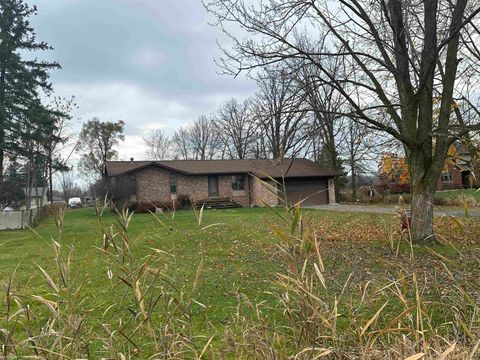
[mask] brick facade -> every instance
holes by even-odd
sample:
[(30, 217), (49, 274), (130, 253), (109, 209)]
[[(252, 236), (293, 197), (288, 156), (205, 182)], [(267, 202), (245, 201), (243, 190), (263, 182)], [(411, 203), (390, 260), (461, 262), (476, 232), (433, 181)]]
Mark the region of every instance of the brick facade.
[(451, 176), (451, 181), (447, 181), (443, 180), (442, 182), (442, 175), (438, 180), (437, 185), (437, 189), (440, 190), (459, 189), (464, 188), (464, 185), (462, 181), (462, 173), (460, 169), (456, 166), (451, 164), (448, 164), (445, 173), (449, 173)]
[[(172, 172), (168, 170), (154, 167), (150, 167), (136, 172), (136, 198), (138, 202), (160, 201), (166, 202), (171, 200), (176, 197), (170, 193), (170, 176)], [(188, 195), (192, 201), (197, 201), (209, 198), (208, 187), (208, 176), (187, 176), (176, 172), (177, 191), (175, 195)], [(249, 182), (245, 180), (245, 190), (240, 190), (234, 191), (232, 188), (232, 176), (228, 175), (220, 175), (218, 185), (220, 198), (228, 198), (233, 200), (243, 206), (250, 206), (250, 201)]]
[(276, 183), (270, 180), (261, 180), (252, 176), (250, 179), (251, 187), (251, 201), (252, 205), (263, 206), (267, 205), (274, 206), (278, 205), (278, 197), (277, 192), (274, 190), (277, 189)]
[[(180, 195), (188, 195), (192, 201), (197, 201), (204, 200), (209, 198), (208, 185), (208, 176), (204, 175), (184, 175), (180, 173), (175, 173), (176, 177), (176, 194), (170, 194), (170, 177), (173, 172), (170, 170), (157, 167), (147, 167), (136, 172), (134, 176), (136, 187), (136, 194), (131, 194), (130, 199), (136, 199), (137, 202), (167, 202), (171, 201)], [(253, 205), (260, 206), (277, 206), (279, 202), (277, 184), (271, 180), (262, 180), (245, 174), (244, 190), (233, 190), (232, 185), (232, 175), (218, 175), (218, 197), (231, 199), (240, 205), (246, 207)], [(335, 203), (335, 191), (332, 177), (328, 182), (328, 195), (330, 203)]]

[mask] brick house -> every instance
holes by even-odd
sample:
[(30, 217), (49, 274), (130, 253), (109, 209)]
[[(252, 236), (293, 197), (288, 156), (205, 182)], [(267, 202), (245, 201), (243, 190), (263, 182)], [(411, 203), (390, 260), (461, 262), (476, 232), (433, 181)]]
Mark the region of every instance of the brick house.
[(200, 202), (210, 199), (226, 199), (242, 206), (248, 206), (279, 205), (279, 200), (277, 194), (282, 193), (281, 189), (285, 187), (286, 198), (289, 203), (295, 203), (304, 199), (303, 205), (313, 205), (335, 203), (334, 177), (340, 175), (307, 159), (285, 159), (281, 162), (274, 160), (181, 160), (159, 161), (110, 161), (106, 163), (105, 175), (112, 187), (121, 182), (128, 184), (126, 194), (130, 202), (166, 202), (174, 200), (181, 195), (187, 196), (194, 202)]
[[(471, 167), (472, 158), (470, 153), (465, 146), (459, 143), (455, 144), (456, 150), (455, 160), (446, 162), (445, 167), (440, 176), (437, 182), (437, 191), (469, 188), (474, 187), (478, 187), (479, 183), (472, 174)], [(383, 188), (387, 189), (392, 193), (406, 193), (410, 191), (410, 187), (409, 184), (402, 184), (399, 180), (399, 176), (394, 176), (387, 178), (385, 177), (380, 180)]]

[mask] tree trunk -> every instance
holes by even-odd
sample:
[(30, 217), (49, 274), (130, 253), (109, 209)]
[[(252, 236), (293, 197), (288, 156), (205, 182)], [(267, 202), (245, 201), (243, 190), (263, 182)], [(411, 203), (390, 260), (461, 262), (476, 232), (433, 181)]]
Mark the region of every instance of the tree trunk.
[(48, 166), (48, 175), (49, 181), (48, 179), (49, 188), (50, 200), (50, 204), (54, 205), (53, 204), (53, 180), (52, 161), (52, 153), (50, 149), (49, 153)]
[(4, 165), (5, 149), (5, 130), (7, 123), (7, 113), (5, 107), (5, 71), (3, 68), (0, 74), (0, 194), (3, 190)]
[(412, 242), (417, 243), (428, 243), (437, 242), (433, 231), (433, 212), (434, 200), (437, 184), (438, 176), (432, 175), (433, 174), (425, 175), (427, 173), (418, 161), (413, 161), (410, 167), (410, 182), (412, 199), (411, 202), (411, 220), (410, 233)]
[(416, 186), (412, 188), (411, 218), (411, 234), (412, 242), (418, 243), (423, 242), (435, 242), (436, 240), (433, 230), (433, 203), (435, 194), (435, 190), (432, 187), (426, 188), (422, 186)]
[(4, 116), (0, 115), (0, 193), (2, 193), (3, 189), (4, 166), (4, 162), (5, 142), (5, 135), (4, 126), (5, 122), (3, 117)]
[(354, 163), (351, 163), (351, 181), (352, 193), (353, 201), (356, 201), (357, 195), (357, 187), (356, 174), (355, 167)]
[(26, 210), (30, 210), (31, 206), (31, 196), (32, 192), (31, 185), (31, 179), (30, 164), (30, 160), (25, 167), (26, 171), (25, 172), (26, 179), (25, 180), (25, 194)]

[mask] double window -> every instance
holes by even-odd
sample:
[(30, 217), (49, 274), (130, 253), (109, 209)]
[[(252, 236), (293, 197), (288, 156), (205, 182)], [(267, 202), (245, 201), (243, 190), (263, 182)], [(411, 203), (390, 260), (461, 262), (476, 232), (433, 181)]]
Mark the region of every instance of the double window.
[(170, 176), (169, 181), (170, 189), (170, 193), (172, 194), (176, 194), (177, 192), (177, 178), (175, 173), (171, 173)]
[(449, 172), (443, 172), (441, 175), (441, 181), (444, 182), (452, 182), (453, 180), (452, 174)]
[(232, 189), (235, 190), (245, 190), (245, 175), (236, 175), (232, 176)]

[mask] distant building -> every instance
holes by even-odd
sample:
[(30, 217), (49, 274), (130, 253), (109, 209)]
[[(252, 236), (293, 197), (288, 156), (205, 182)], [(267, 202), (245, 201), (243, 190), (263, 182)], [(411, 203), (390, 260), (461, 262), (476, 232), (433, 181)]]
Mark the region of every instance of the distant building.
[[(459, 189), (470, 188), (479, 186), (479, 181), (473, 176), (471, 168), (472, 158), (471, 154), (463, 144), (458, 143), (453, 145), (456, 147), (456, 153), (454, 161), (449, 161), (445, 163), (445, 167), (440, 176), (437, 183), (437, 190), (441, 191), (444, 190)], [(392, 193), (406, 193), (410, 191), (410, 185), (400, 182), (400, 174), (393, 174), (390, 176), (383, 176), (380, 180), (381, 187)]]
[[(48, 189), (44, 187), (32, 187), (31, 190), (30, 208), (36, 208), (38, 204), (39, 207), (48, 203), (47, 195)], [(25, 196), (26, 200), (28, 196), (28, 190), (27, 188), (23, 188), (22, 190)]]

